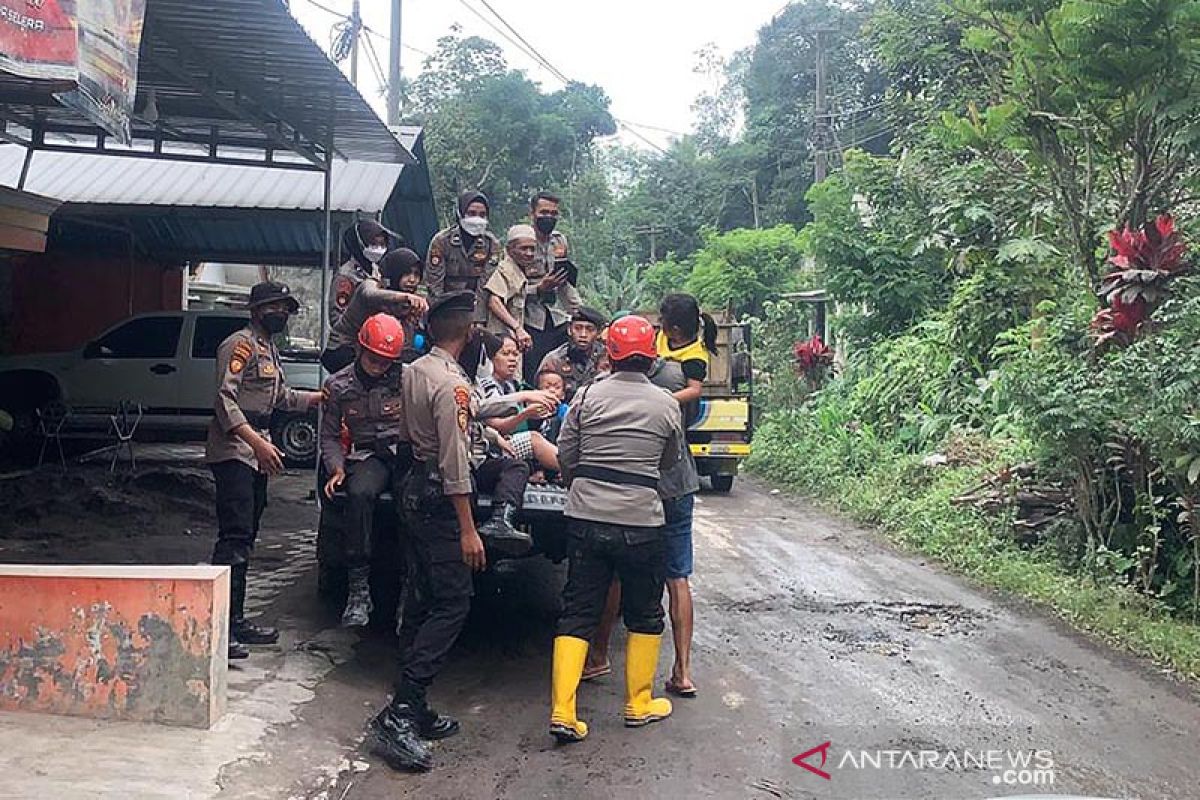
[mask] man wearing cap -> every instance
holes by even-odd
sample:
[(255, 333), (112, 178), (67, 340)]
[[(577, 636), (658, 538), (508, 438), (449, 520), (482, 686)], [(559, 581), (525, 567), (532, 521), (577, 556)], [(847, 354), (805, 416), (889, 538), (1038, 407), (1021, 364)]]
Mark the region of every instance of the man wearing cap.
[(211, 563), (231, 566), (229, 658), (247, 658), (246, 644), (271, 644), (278, 640), (278, 631), (251, 623), (243, 617), (248, 566), (266, 501), (267, 477), (283, 471), (282, 454), (270, 441), (269, 426), (272, 413), (275, 409), (302, 410), (315, 406), (323, 396), (318, 392), (302, 392), (287, 388), (273, 336), (283, 332), (289, 317), (300, 308), (284, 283), (264, 282), (253, 287), (249, 296), (250, 320), (248, 326), (226, 338), (217, 350), (215, 415), (209, 426), (206, 447), (206, 458), (215, 478), (218, 536)]
[(458, 222), (434, 236), (429, 245), (424, 276), (430, 299), (435, 299), (444, 293), (467, 290), (477, 295), (476, 322), (483, 324), (486, 319), (487, 305), (481, 294), (484, 284), (503, 256), (503, 247), (497, 237), (487, 229), (490, 206), (488, 198), (481, 192), (468, 190), (459, 195), (457, 206)]
[[(325, 381), (326, 397), (321, 422), (321, 455), (329, 475), (324, 491), (329, 500), (344, 483), (347, 496), (345, 550), (349, 581), (347, 601), (342, 618), (343, 627), (367, 626), (372, 608), (369, 585), (371, 542), (377, 498), (388, 488), (397, 499), (401, 496), (402, 484), (413, 459), (403, 407), (401, 357), (406, 343), (402, 322), (382, 312), (367, 319), (359, 333), (357, 359)], [(345, 451), (341, 440), (343, 424), (349, 432), (349, 453)]]
[(334, 326), (345, 310), (359, 284), (367, 277), (375, 273), (377, 265), (387, 252), (391, 242), (400, 239), (374, 220), (367, 219), (358, 221), (343, 232), (342, 241), (343, 250), (349, 257), (339, 268), (329, 289), (328, 306), (328, 325)]
[(402, 667), (390, 704), (369, 723), (373, 748), (395, 769), (428, 771), (432, 759), (424, 740), (445, 738), (458, 732), (458, 721), (439, 715), (429, 707), (425, 694), (439, 672), (467, 617), (473, 592), (472, 573), (486, 566), (485, 548), (472, 516), (472, 484), (469, 434), (472, 418), (470, 382), (457, 360), (470, 339), (474, 317), (474, 293), (469, 290), (442, 294), (431, 303), (427, 326), (433, 349), (404, 369), (403, 397), (414, 461), (401, 497), (409, 535), (409, 570), (400, 635)]
[(642, 317), (631, 316), (618, 319), (609, 329), (606, 348), (612, 364), (612, 375), (580, 390), (565, 419), (558, 439), (561, 474), (570, 490), (564, 512), (569, 524), (569, 567), (553, 655), (551, 734), (563, 742), (581, 741), (588, 733), (587, 725), (576, 717), (576, 695), (592, 635), (598, 625), (614, 575), (621, 580), (623, 617), (628, 631), (624, 719), (627, 727), (639, 727), (671, 715), (671, 702), (651, 696), (663, 629), (664, 550), (661, 527), (666, 519), (658, 490), (660, 477), (680, 461), (685, 443), (678, 403), (668, 394), (650, 383), (647, 377), (657, 357), (654, 328)]
[(569, 403), (579, 388), (594, 381), (600, 370), (600, 366), (605, 354), (604, 343), (598, 338), (606, 323), (605, 316), (595, 309), (584, 306), (573, 312), (568, 330), (568, 342), (548, 353), (541, 362), (535, 374), (551, 372), (562, 376), (566, 391), (566, 399)]
[(556, 229), (560, 214), (560, 199), (551, 193), (542, 191), (530, 200), (530, 215), (536, 238), (535, 263), (528, 273), (527, 294), (525, 309), (525, 325), (534, 343), (525, 362), (525, 380), (534, 384), (536, 368), (547, 353), (563, 344), (567, 338), (566, 327), (572, 315), (583, 303), (578, 290), (568, 279), (564, 263), (570, 260), (570, 248), (565, 235)]
[(524, 327), (527, 275), (533, 269), (536, 253), (536, 234), (530, 225), (514, 225), (507, 232), (506, 256), (484, 285), (486, 301), (489, 313), (486, 325), (488, 331), (501, 335), (512, 335), (522, 353), (532, 347), (532, 338)]

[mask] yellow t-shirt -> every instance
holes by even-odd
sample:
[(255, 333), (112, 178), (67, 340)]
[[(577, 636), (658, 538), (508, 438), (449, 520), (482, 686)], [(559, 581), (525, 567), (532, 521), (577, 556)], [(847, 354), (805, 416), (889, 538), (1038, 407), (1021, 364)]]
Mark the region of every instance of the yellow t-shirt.
[(703, 381), (706, 377), (710, 361), (710, 353), (706, 350), (701, 337), (677, 349), (672, 349), (665, 333), (660, 330), (656, 338), (656, 349), (660, 357), (685, 365), (684, 372), (687, 377)]

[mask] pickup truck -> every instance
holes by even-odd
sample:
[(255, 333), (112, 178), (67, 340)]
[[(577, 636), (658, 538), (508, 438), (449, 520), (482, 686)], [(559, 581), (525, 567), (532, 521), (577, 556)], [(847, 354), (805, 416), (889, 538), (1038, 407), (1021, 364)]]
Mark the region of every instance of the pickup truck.
[[(111, 426), (110, 417), (121, 403), (140, 404), (143, 411), (137, 438), (202, 438), (212, 415), (216, 349), (224, 339), (247, 323), (248, 312), (233, 310), (192, 310), (141, 314), (118, 323), (76, 351), (0, 357), (0, 408), (13, 418), (12, 440), (18, 445), (37, 436), (37, 411), (60, 403), (68, 409), (63, 435), (104, 434)], [(300, 466), (314, 463), (317, 448), (316, 413), (278, 413), (272, 423), (273, 438), (290, 462)], [(314, 390), (320, 387), (318, 354), (284, 352), (282, 361), (287, 382), (294, 388)]]

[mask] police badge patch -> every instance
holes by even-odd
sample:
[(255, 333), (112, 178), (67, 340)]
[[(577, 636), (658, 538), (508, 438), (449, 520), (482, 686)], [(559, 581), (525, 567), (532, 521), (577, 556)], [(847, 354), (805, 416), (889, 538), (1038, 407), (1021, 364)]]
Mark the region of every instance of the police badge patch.
[(253, 353), (253, 348), (248, 342), (240, 341), (235, 346), (230, 358), (229, 371), (234, 374), (239, 374), (245, 367), (250, 357)]
[(454, 393), (454, 397), (457, 408), (457, 422), (462, 432), (466, 433), (468, 429), (470, 400), (470, 393), (466, 386), (455, 386)]

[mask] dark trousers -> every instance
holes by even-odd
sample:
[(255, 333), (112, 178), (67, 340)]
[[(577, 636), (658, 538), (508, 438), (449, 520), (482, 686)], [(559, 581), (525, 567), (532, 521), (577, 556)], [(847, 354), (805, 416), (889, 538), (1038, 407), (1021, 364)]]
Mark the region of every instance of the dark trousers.
[(229, 460), (210, 465), (216, 485), (216, 511), (218, 526), (218, 538), (213, 550), (212, 564), (231, 565), (230, 600), (230, 623), (243, 619), (248, 566), (258, 532), (262, 514), (267, 502), (267, 476), (241, 461)]
[(531, 385), (535, 385), (537, 372), (544, 357), (551, 351), (564, 344), (568, 341), (568, 325), (564, 324), (557, 327), (552, 327), (548, 317), (546, 330), (537, 330), (530, 327), (525, 327), (532, 339), (532, 346), (523, 356), (523, 370), (525, 382)]
[(365, 459), (346, 462), (346, 474), (345, 489), (347, 496), (346, 534), (344, 541), (344, 549), (347, 565), (350, 569), (365, 567), (370, 563), (372, 534), (374, 529), (374, 515), (377, 500), (384, 491), (390, 489), (396, 501), (396, 508), (399, 512), (404, 479), (411, 464), (411, 451), (405, 446), (398, 455), (372, 455)]
[(662, 598), (664, 587), (664, 547), (660, 528), (637, 528), (569, 519), (569, 561), (567, 582), (563, 592), (563, 609), (557, 625), (557, 634), (589, 640), (598, 625), (614, 575), (620, 579), (622, 613), (626, 628), (633, 633), (660, 635), (664, 629)]
[[(471, 569), (463, 562), (457, 519), (449, 501), (442, 497), (432, 497), (419, 486), (415, 489), (408, 488), (425, 480), (424, 471), (414, 468), (405, 491), (405, 517), (408, 533), (406, 539), (409, 568), (405, 591), (403, 614), (399, 636), (402, 667), (397, 688), (399, 694), (406, 684), (428, 688), (440, 671), (466, 620), (470, 607), (473, 585)], [(413, 508), (409, 497), (424, 496)]]
[(507, 457), (489, 457), (473, 472), (478, 491), (492, 496), (494, 506), (501, 504), (508, 504), (517, 508), (521, 507), (530, 472), (528, 462)]

